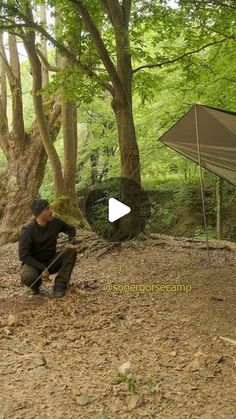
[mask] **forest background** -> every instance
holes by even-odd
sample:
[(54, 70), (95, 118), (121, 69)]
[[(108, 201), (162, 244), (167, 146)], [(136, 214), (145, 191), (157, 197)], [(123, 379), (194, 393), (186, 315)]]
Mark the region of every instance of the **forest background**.
[[(201, 237), (204, 233), (198, 167), (192, 162), (170, 150), (158, 141), (159, 137), (179, 119), (195, 102), (236, 112), (236, 69), (235, 26), (236, 8), (233, 1), (133, 1), (97, 1), (83, 2), (75, 0), (59, 2), (0, 2), (1, 14), (1, 91), (2, 109), (5, 101), (7, 122), (12, 131), (7, 141), (3, 140), (5, 126), (2, 118), (0, 126), (1, 133), (0, 168), (1, 172), (0, 203), (0, 217), (5, 226), (2, 230), (2, 242), (16, 239), (19, 225), (27, 219), (27, 205), (37, 194), (53, 203), (65, 194), (61, 185), (71, 188), (71, 196), (82, 211), (87, 191), (101, 181), (124, 173), (125, 138), (132, 137), (131, 147), (136, 147), (136, 138), (139, 157), (134, 166), (138, 168), (140, 160), (140, 175), (142, 187), (149, 192), (152, 211), (146, 230), (157, 233)], [(235, 205), (236, 201), (235, 187), (204, 170), (204, 192), (209, 236), (236, 241)], [(50, 145), (44, 137), (40, 144), (46, 150), (45, 163), (38, 177), (37, 170), (28, 173), (39, 180), (32, 190), (25, 184), (12, 186), (11, 173), (24, 170), (17, 162), (25, 164), (21, 149), (18, 145), (13, 131), (23, 129), (25, 138), (32, 138), (32, 133), (40, 125), (37, 101), (40, 96), (43, 100), (45, 121), (50, 121), (49, 111), (56, 113), (55, 102), (60, 108), (53, 122)], [(111, 86), (119, 92), (114, 79), (116, 75), (127, 84), (128, 94), (132, 100), (132, 109), (135, 132), (121, 134), (122, 121), (117, 120), (116, 108), (111, 105)], [(35, 51), (39, 60), (42, 79), (41, 88), (36, 88), (33, 61)], [(122, 71), (122, 66), (127, 65), (127, 53), (123, 38), (129, 45), (128, 57), (133, 63)], [(124, 27), (114, 17), (117, 10), (123, 13)], [(23, 191), (28, 192), (20, 211), (16, 213)], [(17, 126), (21, 107), (24, 127)], [(124, 80), (131, 67), (133, 80)], [(8, 149), (14, 141), (15, 157)], [(96, 75), (86, 74), (87, 69), (93, 71)], [(104, 50), (98, 48), (101, 39)], [(74, 119), (68, 121), (68, 112)], [(68, 153), (74, 158), (68, 162)], [(31, 168), (35, 159), (32, 153)], [(34, 29), (34, 41), (30, 27)], [(71, 123), (75, 129), (71, 135)], [(64, 203), (56, 209), (60, 212)]]

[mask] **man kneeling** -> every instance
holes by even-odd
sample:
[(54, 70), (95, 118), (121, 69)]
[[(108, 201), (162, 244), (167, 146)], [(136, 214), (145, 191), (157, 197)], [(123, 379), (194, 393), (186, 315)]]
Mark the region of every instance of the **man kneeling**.
[[(54, 289), (53, 293), (54, 297), (63, 297), (68, 284), (75, 264), (77, 252), (75, 247), (71, 244), (75, 238), (76, 234), (75, 228), (69, 225), (57, 217), (53, 217), (51, 208), (47, 200), (37, 199), (32, 203), (31, 208), (33, 214), (35, 218), (30, 224), (23, 226), (20, 236), (19, 243), (19, 258), (22, 263), (21, 274), (21, 279), (22, 283), (31, 288), (33, 294), (40, 294), (40, 287), (42, 283), (42, 279), (48, 279), (50, 274), (58, 273), (55, 279)], [(58, 236), (60, 232), (66, 233), (69, 238), (69, 243), (64, 253), (52, 264), (48, 270), (46, 269), (53, 261), (57, 257), (56, 248)], [(42, 274), (40, 278), (36, 279)]]

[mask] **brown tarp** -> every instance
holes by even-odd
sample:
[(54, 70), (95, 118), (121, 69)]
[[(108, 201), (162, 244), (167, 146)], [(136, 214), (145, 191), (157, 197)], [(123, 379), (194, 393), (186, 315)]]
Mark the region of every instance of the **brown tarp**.
[(236, 113), (222, 110), (202, 105), (195, 104), (177, 123), (161, 136), (160, 141), (174, 150), (199, 164), (199, 154), (201, 166), (221, 177), (236, 186)]

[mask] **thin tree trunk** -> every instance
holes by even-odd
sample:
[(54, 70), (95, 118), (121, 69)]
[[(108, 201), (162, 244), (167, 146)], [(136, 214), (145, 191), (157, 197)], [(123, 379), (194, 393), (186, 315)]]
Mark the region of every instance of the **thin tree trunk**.
[(19, 151), (24, 149), (24, 141), (25, 135), (24, 124), (23, 107), (22, 96), (21, 79), (19, 57), (17, 47), (16, 39), (14, 35), (9, 34), (9, 45), (10, 67), (9, 72), (12, 73), (9, 77), (9, 81), (11, 90), (12, 100), (12, 129), (11, 136), (12, 140)]
[(76, 104), (72, 101), (62, 101), (62, 130), (63, 134), (64, 156), (64, 173), (65, 193), (69, 196), (74, 200), (76, 199), (75, 185), (76, 181), (77, 152), (77, 128), (76, 130), (77, 122), (77, 111)]
[[(40, 7), (40, 19), (43, 26), (46, 26), (47, 22), (46, 6), (45, 4), (41, 4)], [(49, 82), (49, 73), (46, 67), (43, 67), (42, 70), (42, 86), (44, 87), (48, 86)], [(43, 54), (47, 61), (48, 57), (47, 41), (41, 34), (41, 50)]]
[[(62, 128), (63, 138), (64, 160), (64, 174), (65, 194), (69, 196), (75, 203), (76, 200), (76, 192), (75, 188), (76, 182), (77, 156), (78, 139), (77, 126), (77, 107), (75, 101), (66, 99), (62, 94), (61, 102), (62, 104)], [(63, 57), (61, 61), (62, 65), (62, 68), (66, 69), (72, 66), (67, 57)]]
[[(0, 95), (2, 106), (1, 112), (6, 118), (7, 112), (7, 86), (6, 73), (3, 61), (0, 56)], [(0, 30), (0, 55), (2, 54), (4, 50), (3, 39), (3, 34)]]
[(26, 40), (24, 38), (24, 43), (29, 57), (31, 68), (33, 80), (33, 95), (34, 107), (40, 131), (42, 141), (45, 149), (52, 168), (54, 183), (55, 197), (59, 196), (64, 195), (65, 191), (61, 163), (58, 155), (53, 144), (50, 134), (46, 117), (44, 111), (42, 94), (38, 94), (42, 87), (42, 70), (41, 63), (37, 54), (35, 44), (35, 35), (31, 33)]
[(3, 41), (3, 34), (4, 33), (0, 32), (0, 146), (6, 158), (8, 157), (9, 147), (8, 139), (9, 137), (8, 123), (7, 112), (7, 85), (6, 74), (5, 63), (3, 57), (5, 57), (5, 53)]
[(91, 169), (91, 185), (94, 186), (98, 181), (98, 171), (99, 153), (99, 149), (94, 149), (96, 150), (92, 150), (90, 155)]

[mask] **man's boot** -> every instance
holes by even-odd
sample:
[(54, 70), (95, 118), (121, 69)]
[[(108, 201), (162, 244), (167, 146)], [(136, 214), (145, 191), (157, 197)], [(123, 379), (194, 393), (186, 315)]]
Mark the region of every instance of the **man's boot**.
[[(62, 255), (60, 259), (57, 263), (58, 265), (58, 269), (55, 269), (57, 273), (57, 275), (55, 279), (55, 283), (53, 293), (53, 297), (58, 298), (64, 297), (67, 288), (71, 275), (73, 269), (75, 264), (76, 258), (77, 253), (75, 249), (71, 248), (68, 248), (66, 252)], [(53, 268), (52, 272), (52, 274), (54, 270)]]
[(60, 298), (64, 297), (66, 289), (67, 288), (63, 285), (58, 285), (60, 284), (56, 285), (55, 284), (53, 291), (53, 297), (56, 298)]
[(33, 295), (37, 295), (40, 294), (40, 288), (39, 284), (35, 284), (32, 288), (31, 286), (31, 291)]

